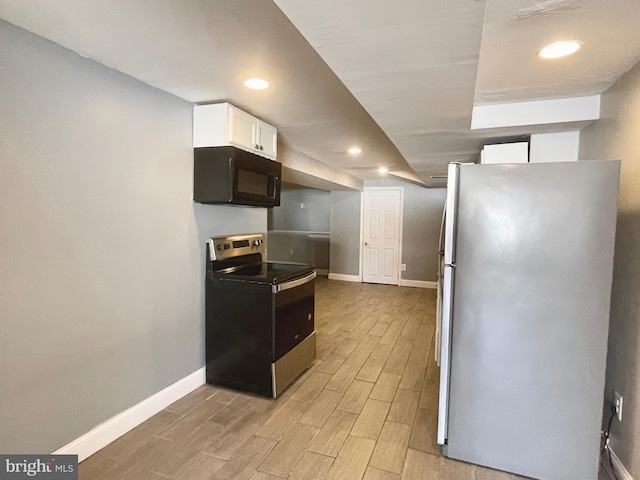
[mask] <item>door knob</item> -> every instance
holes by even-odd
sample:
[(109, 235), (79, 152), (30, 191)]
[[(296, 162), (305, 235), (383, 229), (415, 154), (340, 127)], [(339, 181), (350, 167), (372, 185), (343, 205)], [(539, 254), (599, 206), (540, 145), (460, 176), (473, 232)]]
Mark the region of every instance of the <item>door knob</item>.
[(368, 246), (369, 245), (368, 242), (364, 242), (365, 246)]

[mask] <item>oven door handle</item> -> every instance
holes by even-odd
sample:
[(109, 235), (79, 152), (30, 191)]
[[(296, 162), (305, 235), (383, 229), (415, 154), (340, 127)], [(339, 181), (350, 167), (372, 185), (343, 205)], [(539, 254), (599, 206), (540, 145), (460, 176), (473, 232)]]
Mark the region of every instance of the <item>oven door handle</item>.
[(301, 278), (293, 280), (277, 285), (273, 285), (272, 290), (274, 294), (279, 292), (300, 286), (309, 282), (316, 278), (316, 272), (314, 271), (309, 274)]

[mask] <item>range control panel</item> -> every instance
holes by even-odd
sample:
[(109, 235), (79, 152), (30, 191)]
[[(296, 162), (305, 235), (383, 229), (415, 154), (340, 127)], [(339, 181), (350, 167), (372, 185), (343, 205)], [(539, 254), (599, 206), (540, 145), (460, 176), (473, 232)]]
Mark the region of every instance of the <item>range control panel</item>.
[(266, 250), (266, 239), (264, 234), (249, 234), (247, 235), (239, 235), (227, 237), (210, 238), (207, 241), (209, 248), (209, 260), (212, 261), (226, 259), (238, 256), (259, 253), (263, 254)]

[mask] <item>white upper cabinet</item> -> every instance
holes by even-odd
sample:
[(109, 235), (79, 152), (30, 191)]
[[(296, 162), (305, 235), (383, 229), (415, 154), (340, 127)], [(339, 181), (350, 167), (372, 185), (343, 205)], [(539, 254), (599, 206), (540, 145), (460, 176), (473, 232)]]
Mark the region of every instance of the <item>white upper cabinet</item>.
[(269, 158), (275, 159), (277, 154), (277, 132), (276, 128), (259, 120), (258, 121), (257, 126), (258, 136), (258, 140), (257, 144), (259, 144), (263, 155)]
[(513, 143), (507, 143), (501, 144), (485, 145), (481, 153), (480, 163), (485, 164), (516, 163), (525, 163), (529, 162), (529, 146), (528, 142), (517, 142)]
[(228, 103), (194, 106), (193, 129), (193, 147), (225, 146), (231, 145), (271, 159), (276, 159), (277, 153), (277, 129)]

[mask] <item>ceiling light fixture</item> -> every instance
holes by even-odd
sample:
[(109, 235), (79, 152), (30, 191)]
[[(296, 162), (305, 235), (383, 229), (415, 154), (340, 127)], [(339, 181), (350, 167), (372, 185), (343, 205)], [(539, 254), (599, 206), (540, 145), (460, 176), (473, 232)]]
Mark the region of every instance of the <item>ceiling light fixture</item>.
[(382, 174), (386, 174), (388, 172), (388, 168), (384, 167), (382, 167), (378, 169), (378, 172)]
[(356, 147), (353, 147), (348, 149), (348, 153), (353, 154), (357, 154), (361, 153), (362, 150), (360, 148)]
[(269, 83), (267, 81), (257, 78), (251, 78), (253, 79), (246, 80), (244, 83), (245, 86), (251, 89), (260, 90), (265, 89), (269, 87)]
[(564, 57), (574, 53), (581, 48), (581, 43), (577, 41), (560, 41), (552, 43), (548, 45), (541, 49), (538, 55), (542, 58), (547, 59), (552, 59)]

